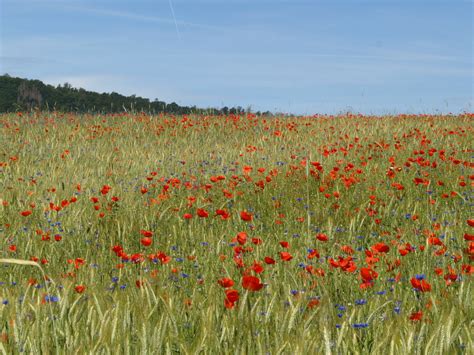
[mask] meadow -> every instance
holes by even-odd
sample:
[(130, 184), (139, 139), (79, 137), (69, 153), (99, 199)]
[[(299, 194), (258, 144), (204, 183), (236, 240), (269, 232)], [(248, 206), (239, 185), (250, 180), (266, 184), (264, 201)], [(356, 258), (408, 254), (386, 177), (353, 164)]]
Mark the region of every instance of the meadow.
[(0, 115), (0, 351), (4, 353), (86, 353), (281, 354), (349, 353), (400, 354), (473, 353), (473, 296), (472, 281), (474, 254), (473, 175), (473, 114), (372, 116), (353, 115), (298, 117), (257, 117), (251, 114), (222, 116), (191, 115), (187, 116), (133, 114), (101, 115), (32, 112)]

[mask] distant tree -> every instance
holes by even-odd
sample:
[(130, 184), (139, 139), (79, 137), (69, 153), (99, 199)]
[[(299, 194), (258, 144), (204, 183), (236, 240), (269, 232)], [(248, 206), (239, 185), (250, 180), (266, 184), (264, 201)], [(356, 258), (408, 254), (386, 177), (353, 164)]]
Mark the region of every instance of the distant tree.
[(41, 107), (43, 100), (41, 93), (37, 87), (26, 82), (22, 82), (18, 88), (17, 102), (20, 106), (25, 107), (28, 111), (36, 107)]
[(0, 77), (0, 112), (12, 112), (18, 110), (30, 110), (34, 108), (47, 109), (51, 109), (66, 112), (113, 113), (127, 111), (155, 113), (165, 112), (175, 114), (187, 114), (191, 113), (202, 114), (214, 114), (220, 111), (213, 108), (209, 109), (202, 109), (195, 106), (190, 107), (186, 106), (181, 106), (174, 102), (168, 104), (157, 99), (151, 100), (134, 95), (130, 96), (125, 96), (115, 92), (109, 93), (100, 93), (93, 92), (80, 88), (75, 88), (69, 83), (60, 84), (55, 87), (51, 85), (46, 85), (38, 80), (30, 80), (11, 77), (7, 74)]

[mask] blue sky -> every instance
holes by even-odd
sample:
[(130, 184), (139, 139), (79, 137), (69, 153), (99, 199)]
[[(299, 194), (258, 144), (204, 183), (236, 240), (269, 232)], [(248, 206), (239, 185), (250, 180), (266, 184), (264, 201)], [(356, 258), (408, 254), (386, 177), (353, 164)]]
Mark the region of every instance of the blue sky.
[(133, 0), (0, 0), (0, 73), (41, 80), (53, 84), (68, 82), (74, 86), (101, 92), (116, 92), (200, 107), (251, 106), (253, 110), (292, 112), (300, 114), (333, 113), (349, 110), (356, 112), (381, 114), (406, 112), (425, 113), (473, 111), (473, 3), (469, 1), (445, 0), (310, 1), (228, 0)]

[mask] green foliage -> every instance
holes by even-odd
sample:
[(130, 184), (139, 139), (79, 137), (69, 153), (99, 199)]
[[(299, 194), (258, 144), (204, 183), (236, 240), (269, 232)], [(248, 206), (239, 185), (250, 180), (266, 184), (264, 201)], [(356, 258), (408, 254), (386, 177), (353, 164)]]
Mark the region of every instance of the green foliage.
[[(55, 87), (44, 83), (38, 80), (31, 80), (11, 77), (3, 74), (0, 78), (0, 112), (28, 111), (32, 109), (37, 109), (64, 112), (93, 113), (111, 113), (132, 112), (182, 114), (200, 113), (225, 114), (229, 111), (227, 107), (221, 110), (212, 108), (206, 109), (185, 106), (181, 106), (174, 102), (168, 104), (157, 99), (150, 101), (149, 99), (135, 96), (125, 96), (115, 92), (102, 94), (72, 87), (69, 83)], [(234, 113), (243, 112), (241, 107), (230, 109)]]

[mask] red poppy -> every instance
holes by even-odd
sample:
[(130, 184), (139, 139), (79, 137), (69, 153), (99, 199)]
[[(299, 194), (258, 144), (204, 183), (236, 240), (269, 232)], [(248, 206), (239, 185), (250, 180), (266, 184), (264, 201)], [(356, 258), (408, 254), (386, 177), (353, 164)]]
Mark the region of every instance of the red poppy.
[(140, 234), (141, 234), (145, 237), (152, 237), (153, 233), (152, 231), (144, 230), (140, 230)]
[(244, 276), (242, 279), (242, 287), (245, 289), (252, 291), (259, 291), (263, 286), (263, 285), (257, 277), (253, 276)]
[(280, 241), (280, 245), (284, 248), (289, 248), (289, 243), (286, 241)]
[(224, 288), (228, 288), (233, 286), (234, 285), (234, 281), (232, 279), (228, 278), (223, 278), (219, 280), (218, 281), (219, 285), (223, 287)]
[(319, 241), (323, 241), (324, 242), (328, 241), (328, 236), (322, 233), (320, 233), (316, 235), (316, 237)]
[(285, 261), (289, 261), (294, 257), (288, 252), (280, 252), (280, 258)]
[(151, 239), (153, 238), (147, 237), (143, 237), (140, 242), (143, 246), (147, 247), (151, 245), (153, 240)]
[(209, 214), (205, 209), (198, 208), (197, 211), (197, 215), (202, 218), (206, 218), (210, 215)]
[(103, 185), (103, 186), (101, 190), (101, 194), (104, 195), (105, 195), (110, 191), (111, 187), (107, 185)]
[(237, 302), (239, 299), (239, 294), (237, 290), (231, 289), (227, 289), (226, 291), (225, 289), (226, 296), (226, 300), (233, 303)]
[(252, 221), (253, 218), (252, 214), (249, 213), (245, 211), (242, 211), (240, 214), (241, 219), (244, 221)]
[(264, 260), (265, 263), (269, 265), (277, 263), (276, 262), (273, 258), (269, 257), (265, 257)]
[(86, 287), (83, 285), (79, 285), (75, 286), (75, 291), (78, 293), (83, 293), (85, 291)]
[(468, 225), (472, 227), (474, 227), (474, 219), (468, 219), (467, 222)]
[(21, 215), (25, 217), (31, 215), (32, 213), (32, 211), (30, 210), (24, 210), (26, 211), (22, 211), (21, 214)]
[(415, 278), (411, 278), (411, 280), (410, 281), (413, 287), (414, 288), (422, 292), (427, 292), (431, 291), (431, 285), (423, 279), (421, 280), (419, 280)]
[(225, 210), (221, 209), (217, 209), (219, 210), (216, 210), (216, 217), (217, 215), (221, 216), (221, 219), (224, 220), (230, 218), (230, 213)]
[(255, 261), (251, 268), (255, 273), (259, 274), (263, 272), (264, 270), (264, 269), (261, 264)]
[(184, 219), (191, 219), (193, 217), (192, 214), (188, 213), (185, 213), (183, 216)]
[(389, 246), (388, 246), (384, 243), (378, 243), (371, 247), (371, 249), (380, 253), (386, 253), (390, 250)]
[(420, 321), (422, 319), (423, 313), (422, 311), (417, 311), (419, 312), (414, 312), (410, 315), (409, 319), (412, 321)]
[(364, 283), (368, 283), (377, 278), (379, 274), (372, 269), (370, 268), (361, 268), (360, 270), (360, 274), (364, 282)]
[(224, 301), (224, 305), (227, 309), (231, 309), (234, 308), (235, 304), (235, 302), (228, 301), (230, 300), (226, 298)]
[(237, 240), (239, 244), (244, 245), (246, 243), (247, 239), (247, 233), (245, 232), (239, 232), (237, 235)]

